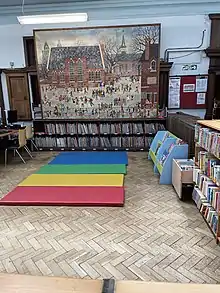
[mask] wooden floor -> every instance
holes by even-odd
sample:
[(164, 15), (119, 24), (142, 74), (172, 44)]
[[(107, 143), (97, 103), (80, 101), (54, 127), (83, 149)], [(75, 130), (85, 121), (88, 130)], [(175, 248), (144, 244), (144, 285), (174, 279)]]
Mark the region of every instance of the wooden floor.
[[(92, 280), (78, 279), (62, 277), (51, 277), (19, 275), (7, 274), (0, 274), (0, 291), (6, 293), (49, 293), (47, 292), (56, 293), (102, 293), (103, 280)], [(165, 283), (161, 283), (138, 281), (117, 281), (115, 288), (115, 293), (156, 293), (160, 292), (167, 293), (197, 293), (218, 292), (220, 288), (220, 285), (196, 284), (185, 284)]]
[[(0, 273), (17, 274), (25, 275), (82, 278), (99, 280), (112, 278), (116, 280), (124, 280), (181, 283), (220, 283), (220, 246), (217, 246), (214, 238), (196, 207), (193, 203), (180, 201), (172, 187), (158, 184), (158, 177), (153, 174), (152, 162), (147, 161), (147, 153), (128, 153), (129, 157), (128, 173), (125, 177), (125, 207), (8, 207), (0, 206)], [(52, 159), (53, 154), (49, 152), (40, 152), (35, 154), (35, 159), (27, 161), (25, 165), (16, 158), (9, 162), (8, 166), (0, 165), (0, 197), (4, 196), (28, 176), (32, 174)], [(0, 293), (5, 293), (0, 286)]]

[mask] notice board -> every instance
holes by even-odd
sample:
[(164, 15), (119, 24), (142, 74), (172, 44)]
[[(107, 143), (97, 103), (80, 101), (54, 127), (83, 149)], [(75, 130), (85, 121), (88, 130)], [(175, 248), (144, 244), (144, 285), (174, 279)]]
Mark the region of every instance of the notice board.
[(205, 109), (206, 107), (205, 103), (207, 91), (208, 79), (208, 75), (192, 75), (188, 76), (170, 76), (169, 83), (168, 109)]

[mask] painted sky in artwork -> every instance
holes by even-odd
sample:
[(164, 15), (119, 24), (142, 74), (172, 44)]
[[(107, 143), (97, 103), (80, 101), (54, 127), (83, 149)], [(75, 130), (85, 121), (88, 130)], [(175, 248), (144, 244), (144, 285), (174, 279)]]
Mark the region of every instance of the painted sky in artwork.
[[(58, 30), (36, 31), (35, 34), (39, 61), (41, 61), (42, 55), (42, 51), (44, 47), (46, 41), (51, 49), (51, 47), (56, 47), (59, 41), (63, 46), (90, 46), (97, 45), (104, 40), (106, 36), (113, 39), (119, 47), (121, 45), (122, 37), (124, 34), (126, 46), (127, 53), (133, 53), (132, 42), (132, 37), (137, 29), (137, 27), (121, 27), (117, 28), (109, 28), (81, 29), (73, 30), (75, 29), (65, 30)], [(158, 39), (157, 44), (159, 41), (159, 25), (158, 28)]]

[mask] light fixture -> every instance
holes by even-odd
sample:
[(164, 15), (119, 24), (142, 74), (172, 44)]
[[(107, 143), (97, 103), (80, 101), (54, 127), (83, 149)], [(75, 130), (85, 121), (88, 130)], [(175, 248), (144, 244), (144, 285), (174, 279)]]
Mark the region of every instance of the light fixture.
[(81, 22), (85, 22), (88, 20), (88, 16), (87, 13), (69, 13), (67, 14), (58, 14), (38, 15), (26, 15), (18, 16), (17, 18), (20, 24), (24, 25), (29, 24), (43, 24), (62, 23), (66, 23)]

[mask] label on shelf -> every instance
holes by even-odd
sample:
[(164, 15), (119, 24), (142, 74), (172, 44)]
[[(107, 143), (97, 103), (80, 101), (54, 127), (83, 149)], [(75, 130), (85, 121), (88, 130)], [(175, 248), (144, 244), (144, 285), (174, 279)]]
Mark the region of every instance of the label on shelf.
[(70, 150), (75, 151), (75, 149), (73, 148)]
[(53, 148), (50, 148), (50, 151), (53, 151)]
[(93, 148), (94, 151), (96, 151), (96, 148)]

